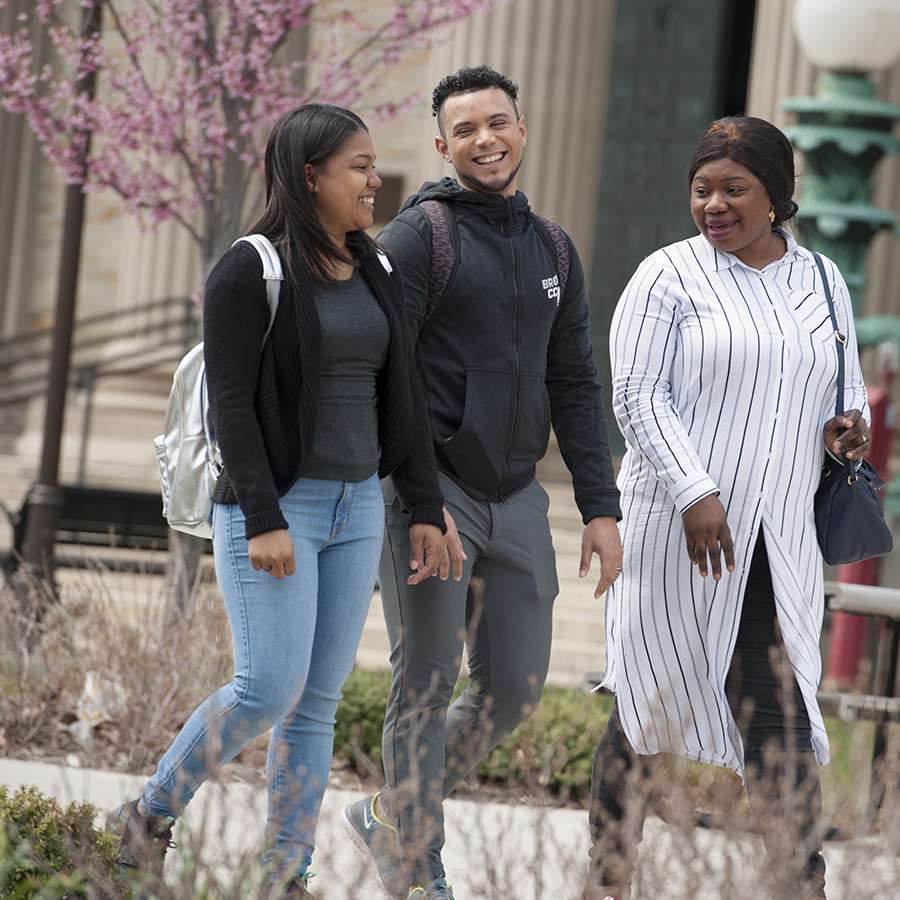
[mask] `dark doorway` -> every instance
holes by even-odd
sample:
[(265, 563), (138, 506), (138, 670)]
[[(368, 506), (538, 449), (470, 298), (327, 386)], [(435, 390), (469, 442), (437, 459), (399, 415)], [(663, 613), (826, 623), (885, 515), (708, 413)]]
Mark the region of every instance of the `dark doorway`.
[[(718, 117), (745, 112), (756, 3), (749, 0), (628, 0), (617, 5), (613, 53), (613, 70), (605, 134), (591, 280), (591, 304), (595, 353), (604, 385), (610, 385), (608, 342), (611, 317), (620, 295), (639, 262), (654, 250), (695, 233), (688, 209), (687, 172), (690, 153), (705, 124)], [(621, 451), (624, 445), (611, 419), (611, 441)]]
[(755, 18), (756, 4), (755, 0), (731, 0), (726, 17), (722, 56), (721, 77), (722, 94), (717, 115), (722, 116), (740, 115), (746, 113), (746, 106)]

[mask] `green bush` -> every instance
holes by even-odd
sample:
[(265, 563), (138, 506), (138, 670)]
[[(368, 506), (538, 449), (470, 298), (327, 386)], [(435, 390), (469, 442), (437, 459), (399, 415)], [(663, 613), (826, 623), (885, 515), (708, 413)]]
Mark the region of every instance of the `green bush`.
[(370, 672), (355, 668), (344, 685), (343, 698), (337, 710), (334, 741), (335, 756), (348, 762), (351, 768), (365, 775), (369, 775), (373, 764), (379, 767), (382, 759), (381, 740), (385, 714), (385, 708), (391, 680), (389, 671)]
[(607, 720), (611, 705), (608, 698), (560, 688), (545, 688), (539, 709), (485, 758), (478, 770), (479, 780), (524, 788), (544, 787), (552, 794), (568, 800), (581, 800), (589, 795), (592, 764), (598, 741)]
[[(588, 796), (593, 755), (610, 709), (609, 699), (572, 690), (548, 687), (535, 714), (489, 754), (478, 769), (477, 776), (480, 781), (533, 791), (539, 787), (565, 799), (580, 800)], [(381, 766), (381, 736), (390, 677), (388, 672), (368, 672), (355, 669), (344, 687), (344, 698), (338, 710), (335, 734), (335, 756), (362, 775), (371, 777), (373, 765)]]
[[(97, 810), (88, 803), (74, 803), (65, 808), (33, 787), (22, 787), (13, 794), (0, 785), (0, 900), (22, 900), (33, 897), (42, 900), (58, 900), (81, 897), (122, 896), (125, 891), (117, 879), (115, 864), (117, 839), (93, 826)], [(97, 885), (107, 885), (107, 890), (98, 890)]]

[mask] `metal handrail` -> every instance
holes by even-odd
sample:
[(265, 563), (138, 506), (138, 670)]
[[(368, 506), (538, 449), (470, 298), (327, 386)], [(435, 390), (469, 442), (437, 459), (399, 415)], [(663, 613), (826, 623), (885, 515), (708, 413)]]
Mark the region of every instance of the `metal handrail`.
[(825, 582), (825, 592), (829, 609), (833, 611), (842, 611), (850, 613), (881, 617), (894, 620), (900, 620), (900, 590), (886, 587), (834, 582)]
[[(137, 317), (155, 309), (163, 309), (171, 307), (178, 307), (190, 311), (196, 308), (192, 299), (184, 296), (172, 296), (151, 301), (137, 306), (94, 314), (80, 319), (75, 323), (76, 339), (78, 331), (95, 325), (124, 320), (131, 316)], [(32, 343), (42, 339), (52, 337), (54, 326), (51, 325), (19, 333), (6, 338), (0, 338), (0, 359), (4, 358), (8, 347), (18, 348), (24, 343)]]
[[(149, 323), (139, 328), (129, 328), (123, 327), (117, 331), (104, 333), (80, 339), (73, 347), (72, 352), (76, 354), (92, 348), (101, 347), (112, 341), (152, 335), (156, 332), (175, 329), (186, 329), (187, 322), (181, 321), (166, 320), (161, 322)], [(48, 355), (47, 351), (36, 351), (27, 353), (20, 353), (11, 359), (9, 354), (0, 369), (9, 369), (33, 363), (38, 363), (46, 359)]]
[[(87, 376), (91, 380), (100, 376), (136, 373), (179, 358), (199, 337), (200, 328), (195, 303), (188, 297), (170, 297), (113, 313), (97, 314), (78, 321), (75, 326), (69, 382), (72, 387), (81, 386)], [(38, 371), (16, 373), (16, 369), (30, 366), (35, 367), (49, 358), (49, 339), (54, 329), (49, 327), (13, 336), (0, 342), (0, 406), (21, 403), (46, 392), (48, 373), (45, 366)], [(140, 349), (111, 354), (99, 352), (113, 342), (142, 339), (148, 342)], [(157, 311), (177, 313), (168, 316), (162, 321), (146, 322), (146, 316)], [(42, 340), (48, 342), (45, 350), (32, 349)], [(103, 326), (104, 333), (88, 334), (96, 326)]]

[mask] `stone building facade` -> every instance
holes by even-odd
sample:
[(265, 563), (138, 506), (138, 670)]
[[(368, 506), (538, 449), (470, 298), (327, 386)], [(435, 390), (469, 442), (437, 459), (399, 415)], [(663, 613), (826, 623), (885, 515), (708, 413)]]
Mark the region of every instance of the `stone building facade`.
[[(791, 26), (792, 0), (512, 0), (465, 20), (438, 48), (409, 57), (382, 85), (382, 99), (420, 89), (423, 102), (396, 120), (370, 124), (386, 186), (377, 213), (383, 220), (418, 184), (448, 171), (433, 149), (434, 124), (426, 97), (441, 76), (463, 65), (489, 63), (518, 81), (530, 138), (521, 184), (535, 208), (560, 222), (573, 235), (589, 278), (597, 360), (607, 372), (607, 327), (620, 290), (641, 258), (660, 245), (691, 233), (685, 176), (690, 148), (703, 126), (715, 117), (744, 111), (786, 124), (781, 104), (785, 97), (812, 93), (816, 73), (800, 54)], [(20, 118), (0, 112), (0, 349), (0, 383), (11, 366), (1, 357), (36, 330), (51, 325), (62, 216), (63, 187)], [(89, 196), (78, 295), (79, 318), (115, 322), (152, 300), (198, 293), (203, 279), (197, 252), (188, 237), (173, 223), (146, 232), (124, 213), (114, 196)], [(99, 378), (90, 390), (75, 386), (68, 401), (61, 480), (152, 491), (157, 486), (150, 438), (160, 429), (173, 360)], [(598, 660), (603, 624), (588, 584), (575, 578), (579, 549), (579, 522), (563, 466), (552, 452), (542, 467), (552, 495), (551, 512), (562, 584), (551, 673), (556, 680), (575, 681)], [(17, 404), (0, 403), (0, 499), (17, 505), (34, 473), (40, 445), (42, 397)], [(900, 256), (895, 235), (881, 234), (871, 253), (865, 313), (900, 313)], [(900, 158), (881, 164), (876, 203), (900, 213)], [(375, 604), (359, 656), (364, 665), (385, 663), (384, 633)], [(880, 97), (900, 104), (900, 64), (879, 76)], [(104, 349), (109, 356), (142, 358), (139, 336)], [(12, 0), (0, 10), (0, 28), (7, 30), (31, 0)]]
[[(592, 282), (597, 357), (604, 363), (607, 320), (623, 283), (644, 253), (689, 231), (683, 172), (693, 139), (706, 121), (725, 113), (745, 111), (784, 124), (789, 120), (779, 107), (785, 97), (811, 93), (816, 73), (800, 54), (791, 25), (791, 0), (747, 2), (695, 0), (630, 0), (629, 4), (606, 0), (513, 0), (476, 15), (454, 29), (446, 43), (411, 58), (382, 87), (383, 98), (419, 87), (424, 98), (441, 75), (462, 65), (487, 62), (510, 74), (520, 84), (522, 109), (531, 132), (522, 185), (534, 207), (563, 224), (574, 237)], [(0, 337), (11, 337), (51, 323), (63, 195), (62, 181), (45, 162), (22, 119), (2, 113), (0, 123)], [(123, 213), (115, 196), (90, 195), (79, 288), (79, 317), (115, 313), (159, 298), (196, 293), (202, 282), (196, 250), (174, 223), (148, 232)], [(92, 401), (91, 447), (84, 469), (87, 478), (136, 485), (153, 484), (152, 460), (139, 449), (157, 427), (166, 380), (150, 368), (141, 373), (98, 381)], [(381, 171), (390, 178), (391, 203), (446, 169), (432, 147), (434, 125), (426, 100), (399, 119), (372, 125)], [(873, 247), (866, 312), (900, 311), (900, 260), (894, 235), (881, 234)], [(40, 398), (23, 411), (2, 408), (4, 450), (15, 450), (24, 476), (37, 454)], [(72, 398), (64, 454), (64, 477), (72, 477), (81, 455), (78, 396)], [(900, 210), (900, 159), (884, 162), (879, 176), (878, 203)], [(881, 97), (900, 102), (900, 65), (880, 76)], [(7, 28), (24, 0), (16, 0), (0, 11), (0, 25)]]
[[(474, 16), (454, 29), (444, 45), (409, 58), (382, 86), (383, 98), (420, 88), (424, 99), (440, 76), (464, 64), (488, 62), (518, 80), (530, 138), (522, 185), (534, 207), (563, 224), (575, 238), (591, 282), (598, 361), (604, 366), (607, 324), (620, 289), (642, 255), (659, 245), (684, 235), (690, 228), (683, 175), (692, 142), (705, 122), (719, 115), (745, 110), (783, 124), (789, 120), (779, 107), (785, 97), (811, 93), (816, 73), (800, 54), (791, 25), (791, 0), (681, 0), (676, 5), (660, 0), (512, 0)], [(0, 340), (51, 324), (64, 189), (20, 118), (0, 112)], [(188, 237), (173, 223), (148, 232), (124, 214), (114, 195), (90, 195), (79, 287), (79, 318), (120, 313), (159, 298), (193, 294), (203, 284), (197, 254)], [(62, 475), (132, 486), (153, 486), (153, 463), (146, 442), (158, 427), (167, 380), (167, 366), (99, 380), (93, 389), (89, 448), (82, 447), (81, 399), (76, 391), (69, 406)], [(381, 171), (389, 177), (391, 206), (426, 179), (443, 175), (447, 169), (432, 148), (434, 125), (426, 100), (397, 120), (372, 125)], [(40, 397), (23, 407), (0, 407), (0, 451), (17, 458), (3, 472), (28, 477), (39, 446)], [(879, 235), (871, 256), (866, 312), (900, 312), (900, 260), (894, 235)], [(878, 203), (900, 210), (900, 159), (883, 163), (878, 179)], [(900, 103), (900, 64), (879, 77), (882, 98)], [(15, 0), (0, 10), (0, 26), (7, 29), (26, 0)]]

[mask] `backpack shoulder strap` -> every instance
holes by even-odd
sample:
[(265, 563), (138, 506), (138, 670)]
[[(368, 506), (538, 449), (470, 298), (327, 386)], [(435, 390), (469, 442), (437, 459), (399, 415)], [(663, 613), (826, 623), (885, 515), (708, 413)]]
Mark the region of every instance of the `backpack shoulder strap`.
[(548, 248), (555, 258), (557, 271), (560, 283), (560, 303), (564, 302), (566, 294), (566, 288), (570, 266), (570, 249), (568, 240), (564, 231), (557, 223), (538, 214), (533, 214), (538, 227), (538, 231)]
[(423, 327), (432, 320), (443, 302), (455, 275), (458, 263), (458, 236), (455, 218), (445, 202), (437, 200), (427, 200), (417, 205), (428, 218), (431, 229), (431, 268), (425, 317), (423, 323)]
[(263, 344), (268, 337), (273, 326), (279, 303), (281, 283), (284, 277), (280, 258), (276, 249), (269, 239), (261, 234), (252, 234), (239, 238), (232, 246), (242, 241), (250, 244), (258, 252), (263, 268), (263, 277), (266, 283), (267, 298), (270, 311), (270, 320), (264, 336)]
[(378, 249), (376, 252), (379, 260), (386, 273), (390, 276), (393, 271), (393, 267), (387, 254), (382, 250)]

